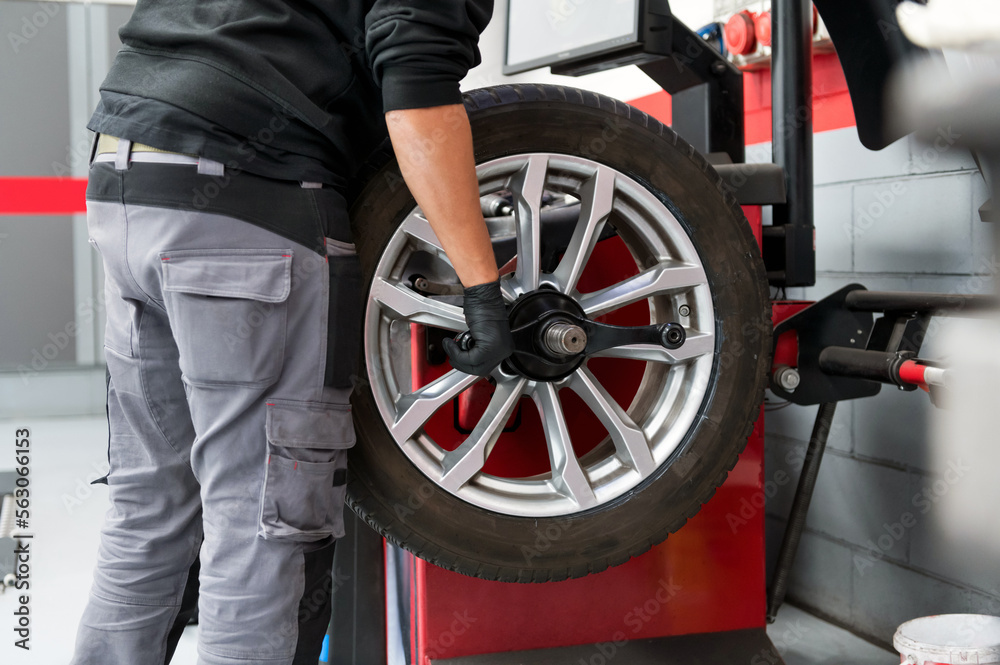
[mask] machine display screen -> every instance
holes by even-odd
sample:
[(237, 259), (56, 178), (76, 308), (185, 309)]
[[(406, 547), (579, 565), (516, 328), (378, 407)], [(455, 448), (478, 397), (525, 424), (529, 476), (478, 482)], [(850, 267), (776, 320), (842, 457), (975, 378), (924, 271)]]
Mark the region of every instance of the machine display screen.
[(512, 74), (568, 61), (580, 57), (611, 51), (638, 43), (639, 0), (509, 0), (506, 54), (504, 74)]

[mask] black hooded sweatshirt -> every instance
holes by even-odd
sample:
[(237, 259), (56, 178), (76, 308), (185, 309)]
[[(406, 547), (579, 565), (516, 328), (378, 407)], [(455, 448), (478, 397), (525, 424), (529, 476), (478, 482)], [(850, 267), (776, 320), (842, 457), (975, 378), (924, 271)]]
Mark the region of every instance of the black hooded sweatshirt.
[(342, 191), (356, 168), (387, 136), (383, 115), (386, 111), (460, 103), (459, 81), (480, 61), (477, 40), (491, 18), (494, 0), (138, 0), (131, 19), (119, 30), (123, 45), (101, 87), (101, 101), (88, 126), (91, 130), (172, 151), (199, 155), (221, 162), (240, 172), (291, 181), (319, 181)]

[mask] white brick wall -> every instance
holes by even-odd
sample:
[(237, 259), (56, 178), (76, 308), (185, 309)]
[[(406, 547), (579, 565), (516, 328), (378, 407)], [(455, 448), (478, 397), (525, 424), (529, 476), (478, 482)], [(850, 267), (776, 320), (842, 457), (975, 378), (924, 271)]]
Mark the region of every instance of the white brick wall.
[[(788, 597), (888, 646), (898, 623), (932, 613), (981, 611), (1000, 615), (1000, 578), (981, 572), (993, 553), (973, 550), (944, 533), (940, 508), (930, 500), (936, 497), (947, 462), (935, 453), (930, 424), (934, 409), (924, 393), (904, 393), (887, 386), (877, 397), (840, 404), (789, 589)], [(853, 127), (815, 135), (817, 282), (815, 288), (789, 289), (788, 297), (816, 300), (853, 281), (872, 289), (963, 293), (987, 291), (996, 263), (990, 244), (990, 227), (979, 220), (978, 210), (987, 197), (987, 189), (968, 151), (948, 142), (955, 136), (943, 128), (936, 146), (923, 145), (909, 136), (874, 154), (861, 146)], [(767, 454), (765, 480), (781, 469), (797, 477), (816, 409), (793, 406), (766, 414)], [(768, 503), (768, 543), (770, 566), (774, 561), (795, 487), (791, 483)], [(975, 325), (962, 320), (939, 320), (929, 333), (921, 355), (938, 358), (949, 353), (942, 342), (948, 326)], [(996, 517), (983, 507), (984, 528), (1000, 527)]]

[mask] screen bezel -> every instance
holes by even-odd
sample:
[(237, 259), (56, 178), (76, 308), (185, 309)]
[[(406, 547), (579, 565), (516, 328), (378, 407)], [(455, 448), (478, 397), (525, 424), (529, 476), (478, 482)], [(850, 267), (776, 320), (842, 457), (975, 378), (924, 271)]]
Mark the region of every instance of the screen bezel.
[(592, 44), (556, 54), (546, 56), (514, 65), (509, 64), (510, 27), (511, 0), (507, 4), (504, 49), (504, 60), (502, 70), (503, 75), (518, 74), (548, 66), (568, 64), (578, 60), (633, 47), (640, 43), (640, 27), (644, 9), (644, 0), (634, 0), (636, 9), (632, 34)]

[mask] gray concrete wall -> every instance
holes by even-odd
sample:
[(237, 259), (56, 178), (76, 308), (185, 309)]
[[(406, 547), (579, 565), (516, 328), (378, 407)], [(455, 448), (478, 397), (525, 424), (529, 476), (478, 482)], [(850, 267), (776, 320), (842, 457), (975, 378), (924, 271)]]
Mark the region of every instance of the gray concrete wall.
[[(64, 216), (0, 216), (0, 417), (100, 413), (103, 409), (103, 276), (98, 258), (88, 244), (85, 215)], [(0, 1), (0, 90), (0, 177), (86, 177), (90, 137), (85, 125), (98, 99), (98, 88), (119, 45), (117, 30), (131, 14), (131, 7), (102, 5)]]
[[(0, 61), (0, 142), (0, 176), (54, 176), (53, 165), (65, 162), (70, 143), (69, 112), (69, 71), (67, 6), (57, 3), (1, 2), (0, 7), (0, 35), (4, 36)], [(50, 334), (61, 340), (66, 324), (74, 319), (72, 241), (72, 220), (68, 217), (7, 217), (0, 217), (0, 333), (0, 367), (10, 368), (33, 362), (46, 366), (75, 364), (75, 343), (51, 345)]]
[[(839, 404), (789, 591), (789, 599), (874, 640), (888, 645), (898, 624), (921, 615), (980, 611), (1000, 615), (1000, 575), (983, 575), (984, 566), (996, 553), (976, 550), (946, 533), (939, 503), (951, 489), (980, 472), (973, 460), (939, 454), (944, 442), (931, 439), (934, 408), (924, 393), (906, 393), (885, 386), (877, 397)], [(878, 152), (866, 151), (851, 128), (815, 135), (817, 283), (813, 288), (788, 290), (789, 298), (816, 300), (853, 281), (875, 290), (901, 290), (964, 293), (986, 292), (997, 266), (988, 239), (990, 228), (979, 220), (978, 209), (989, 195), (969, 153), (953, 144), (954, 135), (942, 127), (936, 147), (924, 145), (909, 136)], [(791, 406), (766, 413), (766, 481), (783, 471), (793, 477), (767, 503), (769, 560), (772, 567), (817, 407)], [(947, 356), (946, 331), (969, 322), (935, 319), (921, 354), (931, 358)], [(997, 527), (992, 507), (984, 506), (980, 516), (984, 528)]]

